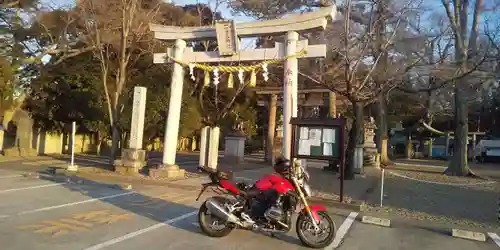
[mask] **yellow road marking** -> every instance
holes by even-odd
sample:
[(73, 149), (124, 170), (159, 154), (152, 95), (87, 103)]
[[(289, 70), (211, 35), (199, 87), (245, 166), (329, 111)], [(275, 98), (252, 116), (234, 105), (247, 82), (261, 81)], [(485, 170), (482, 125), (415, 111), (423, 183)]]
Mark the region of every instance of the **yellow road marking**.
[(88, 227), (92, 227), (93, 225), (90, 223), (83, 222), (72, 219), (60, 219), (60, 221), (73, 224), (80, 226)]
[(63, 223), (58, 221), (46, 220), (48, 221), (43, 221), (39, 224), (19, 227), (19, 229), (37, 229), (33, 231), (36, 233), (50, 233), (54, 236), (58, 236), (61, 235), (66, 234), (72, 231), (88, 231), (88, 229), (84, 227), (80, 227), (66, 223)]
[(37, 224), (33, 224), (35, 225), (31, 225), (19, 226), (18, 229), (22, 230), (29, 229), (33, 229), (43, 227), (43, 225)]
[(106, 215), (110, 213), (110, 210), (95, 210), (97, 211), (92, 211), (84, 213), (80, 213), (73, 216), (74, 219), (77, 219), (90, 220), (94, 218)]
[(117, 222), (123, 220), (130, 220), (133, 216), (134, 215), (129, 213), (126, 213), (122, 214), (115, 214), (104, 217), (98, 218), (93, 219), (92, 221), (103, 224), (109, 224)]
[(120, 213), (122, 214), (113, 213), (109, 210), (98, 210), (84, 213), (80, 213), (75, 215), (70, 218), (64, 218), (56, 220), (48, 220), (40, 222), (39, 224), (22, 226), (17, 228), (22, 230), (29, 229), (36, 233), (50, 233), (55, 236), (63, 235), (75, 231), (88, 231), (93, 225), (93, 223), (104, 224), (109, 224), (117, 222), (123, 220), (127, 220), (131, 219), (135, 215), (128, 213)]

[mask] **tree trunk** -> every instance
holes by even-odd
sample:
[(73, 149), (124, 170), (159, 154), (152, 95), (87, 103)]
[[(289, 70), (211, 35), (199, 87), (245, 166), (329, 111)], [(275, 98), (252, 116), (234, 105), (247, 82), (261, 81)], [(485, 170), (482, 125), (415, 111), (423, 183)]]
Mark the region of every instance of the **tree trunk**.
[(378, 151), (380, 154), (380, 159), (381, 163), (386, 164), (389, 162), (388, 151), (387, 146), (388, 148), (388, 127), (387, 106), (385, 96), (381, 92), (377, 98), (377, 110), (378, 110), (376, 119), (377, 121), (377, 140), (376, 142)]
[(114, 161), (118, 155), (119, 147), (120, 136), (120, 132), (118, 127), (116, 123), (115, 122), (112, 126), (112, 142), (110, 160), (113, 165), (114, 163)]
[(5, 137), (4, 129), (7, 129), (5, 128), (4, 127), (1, 131), (0, 129), (0, 153), (3, 152), (4, 137)]
[(120, 114), (119, 116), (120, 111), (118, 107), (118, 99), (119, 95), (115, 91), (113, 100), (112, 111), (113, 121), (111, 125), (112, 143), (110, 153), (110, 159), (111, 164), (114, 164), (114, 161), (118, 155), (120, 146), (119, 144), (121, 137), (119, 126)]
[(347, 148), (346, 159), (347, 159), (345, 171), (345, 179), (354, 179), (354, 175), (355, 153), (354, 155), (356, 145), (362, 145), (364, 140), (363, 135), (364, 131), (364, 103), (356, 101), (351, 101), (353, 109), (353, 123), (349, 133), (348, 143)]
[(445, 173), (449, 175), (458, 176), (466, 176), (470, 173), (467, 162), (468, 129), (468, 117), (467, 108), (465, 100), (463, 91), (458, 88), (461, 84), (461, 80), (459, 80), (455, 89), (455, 126), (454, 145), (453, 156)]

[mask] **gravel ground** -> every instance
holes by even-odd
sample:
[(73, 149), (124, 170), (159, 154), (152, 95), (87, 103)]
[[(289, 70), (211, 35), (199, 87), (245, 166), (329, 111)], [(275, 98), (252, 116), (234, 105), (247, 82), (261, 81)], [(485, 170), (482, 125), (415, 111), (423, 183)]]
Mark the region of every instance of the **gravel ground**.
[(500, 183), (474, 178), (452, 177), (439, 174), (426, 173), (407, 171), (392, 171), (386, 171), (384, 189), (384, 207), (379, 207), (380, 188), (378, 188), (369, 199), (370, 206), (367, 207), (367, 212), (386, 213), (390, 215), (394, 215), (416, 220), (425, 220), (465, 226), (482, 227), (494, 227), (498, 226), (496, 215), (498, 207), (498, 201), (500, 190)]

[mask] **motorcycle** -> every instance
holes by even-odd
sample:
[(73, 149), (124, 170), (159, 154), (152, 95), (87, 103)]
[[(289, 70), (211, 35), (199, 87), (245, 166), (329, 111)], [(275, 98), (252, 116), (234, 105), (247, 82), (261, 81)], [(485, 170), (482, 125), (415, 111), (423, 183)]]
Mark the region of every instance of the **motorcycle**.
[(238, 228), (267, 232), (273, 235), (277, 233), (288, 233), (292, 228), (292, 214), (298, 213), (295, 226), (298, 237), (305, 246), (312, 248), (324, 248), (332, 243), (336, 232), (336, 225), (328, 214), (325, 207), (320, 205), (309, 205), (306, 198), (311, 196), (311, 189), (307, 183), (310, 178), (308, 173), (300, 164), (292, 164), (288, 171), (278, 172), (275, 164), (275, 174), (266, 176), (258, 180), (252, 185), (242, 182), (234, 184), (230, 180), (233, 173), (199, 167), (202, 172), (208, 173), (211, 182), (202, 184), (202, 188), (196, 200), (198, 201), (207, 188), (211, 187), (219, 196), (210, 197), (199, 207), (198, 219), (201, 230), (210, 237), (223, 237), (228, 235), (233, 229)]

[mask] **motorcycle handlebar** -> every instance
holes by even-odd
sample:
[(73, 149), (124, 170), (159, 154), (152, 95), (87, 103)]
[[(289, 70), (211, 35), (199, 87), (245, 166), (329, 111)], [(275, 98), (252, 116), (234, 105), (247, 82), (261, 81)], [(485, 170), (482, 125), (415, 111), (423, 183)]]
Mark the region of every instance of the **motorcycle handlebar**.
[(211, 179), (213, 182), (217, 182), (223, 179), (229, 180), (227, 179), (232, 179), (232, 172), (230, 171), (226, 172), (218, 170), (215, 170), (211, 168), (208, 168), (199, 166), (198, 169), (203, 172), (208, 174)]

